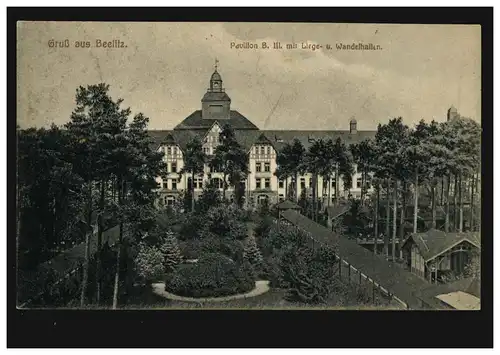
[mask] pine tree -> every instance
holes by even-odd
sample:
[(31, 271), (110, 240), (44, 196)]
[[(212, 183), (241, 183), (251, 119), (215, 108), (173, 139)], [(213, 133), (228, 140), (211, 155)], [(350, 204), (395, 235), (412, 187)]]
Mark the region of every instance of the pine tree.
[(263, 258), (261, 253), (258, 247), (254, 236), (250, 236), (247, 240), (244, 247), (244, 260), (248, 260), (253, 267), (262, 265), (263, 261)]
[(164, 268), (166, 272), (172, 272), (175, 268), (182, 260), (181, 254), (177, 239), (172, 231), (167, 231), (165, 239), (160, 249), (163, 255), (163, 262)]

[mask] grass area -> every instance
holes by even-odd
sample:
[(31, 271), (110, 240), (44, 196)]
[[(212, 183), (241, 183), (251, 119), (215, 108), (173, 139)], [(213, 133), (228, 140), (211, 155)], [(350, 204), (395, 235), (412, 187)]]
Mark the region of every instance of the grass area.
[(160, 310), (169, 309), (241, 309), (245, 310), (252, 309), (273, 309), (277, 310), (281, 309), (310, 310), (342, 309), (361, 310), (385, 310), (398, 309), (397, 307), (386, 305), (361, 304), (353, 300), (349, 300), (346, 295), (334, 294), (325, 304), (317, 305), (312, 305), (301, 303), (290, 302), (285, 300), (286, 290), (278, 289), (272, 289), (268, 292), (262, 295), (251, 298), (234, 300), (223, 302), (202, 302), (198, 303), (175, 301), (165, 299), (153, 293), (150, 287), (136, 288), (137, 293), (130, 295), (126, 305), (121, 306), (122, 309), (156, 309)]

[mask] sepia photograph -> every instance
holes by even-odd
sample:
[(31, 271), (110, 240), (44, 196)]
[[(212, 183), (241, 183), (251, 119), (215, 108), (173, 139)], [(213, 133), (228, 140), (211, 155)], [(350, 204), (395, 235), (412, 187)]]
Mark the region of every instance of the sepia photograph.
[(196, 310), (213, 309), (254, 310), (353, 310), (358, 311), (481, 310), (481, 216), (482, 198), (481, 25), (458, 24), (317, 23), (17, 21), (16, 28), (17, 141), (16, 172), (16, 304), (18, 310)]

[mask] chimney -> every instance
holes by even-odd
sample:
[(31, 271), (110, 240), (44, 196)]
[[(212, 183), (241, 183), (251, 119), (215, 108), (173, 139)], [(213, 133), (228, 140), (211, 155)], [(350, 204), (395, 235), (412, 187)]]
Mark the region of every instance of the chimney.
[(357, 122), (355, 118), (353, 116), (350, 121), (350, 133), (352, 134), (356, 134), (357, 132)]

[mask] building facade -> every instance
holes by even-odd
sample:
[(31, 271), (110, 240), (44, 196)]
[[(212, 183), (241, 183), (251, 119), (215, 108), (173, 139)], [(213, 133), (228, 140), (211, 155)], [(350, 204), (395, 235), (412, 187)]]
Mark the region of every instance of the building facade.
[[(275, 174), (277, 167), (277, 158), (280, 148), (298, 138), (306, 150), (316, 139), (336, 139), (340, 137), (347, 145), (369, 138), (373, 138), (377, 131), (364, 131), (358, 129), (356, 120), (352, 118), (349, 123), (349, 130), (320, 131), (296, 130), (261, 130), (246, 117), (231, 107), (231, 100), (224, 87), (221, 75), (215, 70), (210, 79), (208, 88), (201, 101), (201, 110), (196, 110), (182, 121), (172, 130), (149, 131), (155, 143), (155, 149), (163, 153), (168, 167), (168, 175), (157, 178), (161, 203), (171, 206), (190, 185), (191, 174), (180, 174), (183, 164), (183, 154), (189, 141), (196, 137), (202, 142), (204, 153), (209, 157), (213, 155), (216, 147), (220, 144), (219, 135), (224, 125), (228, 124), (233, 128), (237, 142), (248, 152), (248, 164), (250, 172), (243, 184), (245, 190), (244, 199), (246, 207), (253, 208), (266, 201), (272, 204), (285, 200), (287, 192), (297, 189), (299, 196), (304, 193), (306, 198), (312, 197), (313, 176), (309, 173), (301, 174), (295, 182), (290, 178), (280, 181)], [(203, 174), (197, 175), (193, 180), (195, 197), (199, 197), (207, 183), (212, 182), (223, 192), (223, 173), (212, 171), (207, 163)], [(336, 178), (334, 173), (329, 180), (318, 177), (317, 190), (319, 199), (326, 205), (335, 201), (335, 190)], [(351, 195), (355, 198), (361, 196), (361, 175), (355, 168), (351, 186), (344, 186), (342, 178), (339, 178), (339, 198)], [(234, 198), (233, 187), (228, 187), (226, 193), (228, 199)]]

